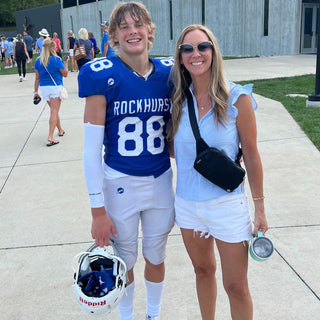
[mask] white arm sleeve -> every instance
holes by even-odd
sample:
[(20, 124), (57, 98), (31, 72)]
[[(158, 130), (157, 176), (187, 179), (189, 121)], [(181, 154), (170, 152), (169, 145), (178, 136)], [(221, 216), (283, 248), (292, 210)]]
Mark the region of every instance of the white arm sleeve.
[(90, 204), (91, 208), (98, 208), (104, 206), (103, 193), (102, 191), (103, 187), (103, 179), (102, 156), (102, 151), (104, 135), (104, 126), (100, 125), (95, 125), (88, 123), (84, 123), (84, 136), (83, 159), (84, 173), (87, 189), (89, 194)]

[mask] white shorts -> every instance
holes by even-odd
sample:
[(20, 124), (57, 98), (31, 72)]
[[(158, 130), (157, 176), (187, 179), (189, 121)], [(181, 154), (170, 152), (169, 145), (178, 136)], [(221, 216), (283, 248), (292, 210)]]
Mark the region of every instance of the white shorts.
[(188, 229), (192, 229), (196, 232), (201, 232), (201, 236), (207, 237), (211, 236), (222, 241), (230, 243), (236, 243), (250, 240), (252, 236), (253, 225), (246, 196), (243, 192), (239, 194), (230, 194), (218, 198), (205, 201), (191, 201), (183, 199), (176, 195), (175, 200), (176, 223), (181, 228)]
[(59, 98), (60, 96), (60, 94), (59, 89), (62, 88), (62, 85), (58, 85), (60, 86), (40, 86), (40, 88), (43, 100), (48, 101), (52, 98)]
[(174, 195), (172, 185), (172, 171), (171, 169), (155, 179), (153, 176), (142, 177), (132, 176), (126, 176), (114, 179), (107, 179), (105, 176), (103, 191), (104, 191), (105, 205), (108, 214), (114, 223), (118, 237), (110, 237), (114, 240), (120, 255), (127, 265), (128, 270), (132, 269), (137, 259), (138, 250), (139, 222), (141, 218), (142, 240), (142, 250), (143, 256), (155, 265), (161, 264), (165, 260), (166, 252), (166, 246), (168, 235), (174, 225), (175, 220), (174, 213)]
[(69, 52), (70, 56), (74, 56), (74, 49), (69, 49)]

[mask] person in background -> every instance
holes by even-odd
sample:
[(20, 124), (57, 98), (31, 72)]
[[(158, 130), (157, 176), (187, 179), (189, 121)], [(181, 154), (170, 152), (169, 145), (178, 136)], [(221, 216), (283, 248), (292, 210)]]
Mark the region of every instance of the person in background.
[[(128, 271), (128, 280), (125, 294), (118, 305), (121, 320), (132, 320), (135, 282), (134, 277), (134, 268), (138, 253), (139, 225), (141, 220), (142, 236), (142, 250), (145, 261), (144, 275), (146, 288), (146, 320), (160, 319), (161, 299), (164, 284), (166, 247), (168, 235), (174, 224), (172, 173), (166, 137), (170, 115), (170, 100), (171, 90), (168, 84), (168, 78), (173, 63), (171, 58), (159, 58), (149, 59), (148, 53), (154, 42), (154, 34), (155, 26), (152, 22), (149, 13), (143, 4), (136, 2), (119, 3), (110, 14), (110, 43), (119, 50), (119, 57), (99, 58), (85, 64), (80, 71), (78, 79), (79, 87), (79, 96), (86, 98), (84, 117), (84, 145), (83, 150), (85, 178), (90, 200), (92, 219), (91, 233), (96, 245), (102, 247), (109, 244), (109, 237), (114, 241), (121, 258), (125, 261)], [(103, 166), (101, 162), (101, 152), (105, 150)], [(138, 42), (129, 40), (139, 38)]]
[(54, 138), (54, 134), (55, 128), (58, 128), (58, 134), (61, 138), (66, 132), (62, 129), (59, 114), (61, 102), (59, 88), (63, 86), (63, 77), (67, 77), (68, 73), (68, 57), (66, 61), (62, 62), (61, 58), (57, 56), (56, 49), (56, 45), (54, 41), (50, 39), (45, 39), (43, 42), (43, 49), (41, 54), (35, 62), (35, 73), (34, 94), (34, 98), (39, 96), (38, 89), (40, 88), (43, 99), (47, 102), (50, 108), (49, 130), (47, 147), (50, 147), (59, 143), (59, 141)]
[(94, 57), (95, 59), (97, 55), (100, 51), (98, 47), (97, 48), (96, 40), (92, 32), (88, 32), (89, 40), (92, 42), (94, 51)]
[[(23, 42), (22, 34), (18, 34), (17, 36), (17, 40), (14, 44), (13, 54), (15, 58), (15, 60), (17, 64), (19, 77), (19, 81), (21, 82), (26, 80), (26, 61), (30, 58), (27, 50), (27, 46), (25, 42)], [(21, 65), (22, 67), (22, 75), (21, 72)]]
[(27, 59), (27, 63), (28, 61), (33, 69), (33, 46), (34, 42), (33, 38), (29, 35), (27, 31), (24, 31), (23, 34), (23, 41), (26, 45), (29, 58), (29, 62)]
[(5, 61), (4, 45), (4, 43), (5, 35), (3, 34), (0, 35), (1, 43), (0, 41), (1, 55), (1, 61)]
[(4, 36), (2, 37), (3, 41), (2, 46), (4, 51), (5, 59), (5, 69), (11, 68), (13, 67), (12, 62), (12, 57), (11, 57), (13, 54), (13, 47), (11, 53), (11, 42), (7, 40), (8, 39)]
[(6, 51), (10, 53), (11, 63), (11, 68), (15, 66), (16, 66), (16, 65), (13, 53), (14, 44), (14, 40), (16, 40), (12, 37), (8, 38), (8, 51)]
[[(184, 243), (192, 263), (196, 276), (196, 285), (202, 320), (215, 320), (217, 285), (215, 276), (216, 266), (214, 247), (214, 241), (220, 255), (223, 283), (229, 299), (232, 319), (253, 320), (253, 306), (247, 279), (248, 263), (248, 241), (259, 231), (266, 232), (268, 228), (264, 207), (263, 182), (263, 171), (260, 157), (257, 147), (257, 132), (254, 110), (258, 107), (252, 95), (252, 85), (240, 86), (226, 80), (223, 71), (223, 60), (217, 41), (209, 29), (201, 25), (190, 25), (183, 30), (176, 44), (173, 77), (174, 88), (172, 96), (172, 123), (169, 140), (174, 142), (174, 152), (177, 168), (177, 183), (175, 201), (176, 223), (180, 227)], [(186, 93), (188, 89), (191, 93), (201, 136), (208, 145), (223, 150), (232, 160), (236, 159), (241, 144), (243, 156), (255, 209), (253, 225), (243, 182), (231, 194), (223, 190), (202, 176), (194, 169), (193, 164), (196, 157), (196, 142), (190, 125)]]
[(44, 27), (39, 33), (40, 37), (37, 39), (36, 44), (36, 50), (41, 54), (43, 43), (44, 40), (48, 38), (50, 38), (50, 36), (48, 32)]
[(109, 45), (109, 32), (108, 34), (109, 23), (108, 21), (104, 21), (101, 25), (101, 29), (103, 33), (103, 36), (101, 44), (101, 51), (102, 57), (108, 57), (115, 56), (115, 52), (113, 48)]
[(68, 38), (67, 39), (67, 49), (70, 55), (71, 63), (71, 72), (77, 72), (77, 64), (75, 59), (74, 58), (74, 49), (75, 39), (76, 41), (75, 36), (72, 30), (69, 30), (67, 34)]
[(56, 45), (56, 51), (58, 56), (61, 57), (62, 57), (62, 51), (61, 42), (59, 38), (58, 39), (58, 35), (55, 31), (53, 34), (53, 39)]
[(93, 43), (89, 40), (88, 33), (87, 29), (83, 28), (82, 28), (78, 31), (79, 39), (80, 40), (75, 41), (74, 48), (74, 50), (82, 45), (85, 45), (86, 57), (76, 61), (78, 66), (79, 71), (83, 65), (88, 62), (92, 60), (94, 56)]

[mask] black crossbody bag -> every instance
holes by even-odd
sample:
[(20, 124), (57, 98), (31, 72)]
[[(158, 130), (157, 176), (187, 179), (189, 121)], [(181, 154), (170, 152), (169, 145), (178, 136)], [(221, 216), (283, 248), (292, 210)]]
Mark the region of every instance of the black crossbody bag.
[(187, 97), (189, 116), (191, 126), (196, 142), (197, 156), (194, 162), (194, 168), (204, 177), (214, 184), (228, 192), (232, 192), (234, 190), (243, 182), (245, 175), (245, 171), (240, 164), (240, 160), (243, 152), (240, 147), (236, 162), (229, 158), (226, 154), (214, 147), (209, 147), (205, 141), (201, 137), (196, 118), (192, 95), (188, 89), (186, 93)]

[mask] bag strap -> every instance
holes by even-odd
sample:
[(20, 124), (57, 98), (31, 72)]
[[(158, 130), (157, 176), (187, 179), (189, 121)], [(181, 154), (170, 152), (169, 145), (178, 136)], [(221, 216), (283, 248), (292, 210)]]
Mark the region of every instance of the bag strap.
[(47, 69), (46, 66), (44, 66), (46, 70), (50, 76), (56, 87), (58, 88), (58, 87), (55, 81), (50, 73)]
[[(191, 94), (189, 89), (187, 89), (186, 92), (188, 104), (188, 108), (189, 118), (193, 133), (196, 140), (196, 144), (197, 154), (198, 154), (209, 147), (206, 142), (202, 139), (197, 122), (196, 117), (193, 100), (193, 98)], [(236, 163), (240, 165), (240, 160), (242, 156), (242, 150), (240, 146), (239, 147), (239, 148), (237, 156), (235, 160)]]
[(193, 98), (191, 94), (189, 89), (187, 89), (186, 92), (188, 104), (188, 108), (189, 118), (193, 133), (196, 140), (197, 155), (198, 154), (209, 147), (206, 143), (202, 138), (200, 134), (199, 128), (197, 123), (196, 116), (194, 108)]

